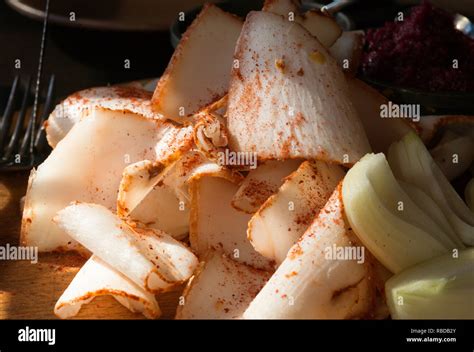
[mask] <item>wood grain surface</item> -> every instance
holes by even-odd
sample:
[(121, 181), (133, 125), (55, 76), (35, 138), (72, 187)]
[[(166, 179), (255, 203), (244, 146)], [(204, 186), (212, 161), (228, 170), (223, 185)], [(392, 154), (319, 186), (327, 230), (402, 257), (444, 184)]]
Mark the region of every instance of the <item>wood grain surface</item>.
[[(57, 300), (86, 260), (75, 254), (40, 254), (38, 264), (33, 264), (27, 261), (0, 260), (0, 319), (55, 319), (53, 308)], [(21, 217), (20, 200), (26, 191), (28, 172), (0, 173), (0, 246), (11, 245), (18, 245)], [(89, 304), (83, 306), (76, 319), (142, 319), (143, 315), (132, 313), (110, 296), (103, 296), (95, 299)], [(164, 319), (173, 319), (178, 300), (183, 288), (181, 287), (176, 290), (157, 297)]]

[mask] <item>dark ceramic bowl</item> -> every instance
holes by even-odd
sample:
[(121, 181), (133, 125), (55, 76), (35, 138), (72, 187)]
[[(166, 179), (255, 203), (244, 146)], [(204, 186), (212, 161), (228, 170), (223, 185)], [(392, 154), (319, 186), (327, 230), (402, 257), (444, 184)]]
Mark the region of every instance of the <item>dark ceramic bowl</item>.
[(425, 91), (409, 88), (395, 86), (364, 77), (361, 77), (364, 81), (377, 89), (389, 99), (394, 102), (400, 104), (420, 104), (422, 115), (465, 114), (471, 115), (474, 114), (474, 92), (459, 93), (457, 92), (433, 92)]

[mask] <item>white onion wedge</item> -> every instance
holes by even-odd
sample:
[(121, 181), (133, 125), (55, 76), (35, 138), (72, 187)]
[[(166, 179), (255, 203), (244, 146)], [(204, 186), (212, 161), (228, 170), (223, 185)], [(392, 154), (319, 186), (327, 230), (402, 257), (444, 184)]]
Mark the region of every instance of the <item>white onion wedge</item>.
[(310, 10), (300, 14), (301, 1), (295, 0), (266, 0), (262, 9), (262, 10), (274, 13), (282, 16), (288, 20), (294, 21), (304, 27), (314, 36), (327, 48), (331, 47), (338, 39), (341, 36), (342, 30), (338, 23), (330, 16), (325, 14), (318, 10)]
[[(361, 241), (382, 264), (393, 273), (397, 273), (408, 267), (446, 252), (453, 248), (460, 248), (429, 215), (407, 195), (395, 178), (383, 154), (368, 154), (349, 170), (343, 181), (342, 190), (345, 212), (349, 222), (353, 230)], [(432, 201), (427, 195), (425, 201)]]
[(430, 260), (414, 266), (392, 277), (386, 284), (387, 303), (390, 309), (392, 319), (474, 319), (474, 313), (474, 247), (454, 253), (450, 253)]
[(345, 257), (338, 258), (333, 249), (340, 250), (344, 253), (362, 252), (363, 247), (359, 245), (355, 236), (348, 228), (344, 220), (340, 186), (335, 191), (322, 211), (302, 237), (290, 250), (287, 257), (253, 301), (242, 317), (248, 319), (340, 319), (361, 318), (370, 316), (374, 307), (376, 293), (374, 272), (369, 259), (371, 254), (364, 250), (363, 259), (359, 261), (355, 258)]
[(122, 274), (114, 269), (95, 255), (93, 255), (84, 265), (79, 271), (58, 300), (54, 308), (54, 312), (59, 318), (64, 319), (70, 318), (76, 316), (83, 305), (89, 303), (96, 297), (106, 295), (111, 295), (121, 304), (133, 312), (141, 313), (146, 317), (150, 319), (158, 318), (161, 314), (160, 309), (153, 294), (149, 293), (142, 289)]
[(285, 177), (289, 175), (297, 169), (301, 162), (300, 160), (291, 160), (279, 161), (269, 161), (260, 165), (255, 169), (250, 171), (247, 175), (234, 196), (232, 202), (232, 206), (237, 209), (245, 212), (251, 214), (255, 213), (266, 200), (272, 195), (276, 193), (283, 182)]
[(232, 198), (238, 188), (238, 183), (242, 179), (227, 171), (213, 174), (204, 174), (194, 177), (190, 182), (191, 203), (190, 224), (190, 241), (192, 249), (201, 257), (205, 255), (209, 249), (221, 250), (231, 258), (235, 260), (259, 269), (272, 270), (273, 263), (254, 250), (246, 235), (247, 225), (251, 215), (239, 211), (233, 208), (231, 204)]
[(416, 186), (406, 182), (398, 180), (399, 184), (409, 197), (437, 224), (442, 231), (448, 235), (449, 241), (444, 238), (440, 238), (446, 245), (450, 246), (454, 245), (460, 248), (464, 247), (463, 243), (456, 234), (454, 230), (441, 209), (425, 192)]
[(290, 22), (277, 15), (266, 12), (251, 12), (247, 17), (235, 51), (235, 59), (239, 61), (239, 68), (234, 68), (230, 82), (227, 126), (229, 134), (229, 147), (236, 152), (256, 152), (259, 160), (304, 158), (348, 164), (353, 164), (370, 149), (363, 127), (349, 98), (347, 83), (341, 70), (327, 51), (311, 34), (298, 24)]
[(269, 197), (249, 222), (247, 233), (249, 239), (257, 252), (279, 264), (286, 258), (288, 251), (303, 234), (326, 203), (339, 182), (344, 176), (344, 170), (339, 165), (329, 165), (323, 162), (317, 162), (311, 163), (306, 161), (301, 164), (297, 170), (287, 177), (277, 193)]
[(96, 204), (78, 203), (69, 206), (58, 212), (54, 220), (65, 232), (105, 262), (126, 276), (141, 287), (153, 293), (164, 292), (186, 281), (192, 274), (198, 263), (197, 259), (192, 252), (181, 243), (165, 233), (151, 230), (132, 229), (128, 224), (124, 222), (104, 207)]
[(342, 32), (341, 36), (337, 40), (329, 49), (330, 54), (335, 58), (339, 65), (344, 71), (354, 75), (357, 73), (363, 50), (365, 32), (361, 30), (349, 31)]
[(184, 300), (178, 307), (176, 319), (239, 319), (247, 307), (263, 286), (271, 274), (265, 271), (259, 270), (237, 262), (218, 252), (213, 251), (206, 255), (205, 260), (200, 266), (188, 285), (183, 294)]
[[(68, 250), (74, 249), (81, 251), (80, 247), (51, 221), (55, 213), (73, 201), (80, 201), (101, 204), (112, 210), (116, 208), (117, 193), (124, 168), (130, 164), (142, 160), (159, 160), (168, 158), (170, 154), (178, 152), (189, 147), (190, 134), (181, 134), (182, 129), (160, 120), (150, 119), (126, 112), (96, 109), (89, 117), (78, 122), (31, 176), (22, 220), (21, 241), (25, 244), (38, 247), (39, 251)], [(166, 148), (159, 143), (165, 138), (173, 143)]]
[[(470, 210), (434, 161), (429, 152), (419, 137), (415, 133), (410, 133), (399, 142), (393, 144), (390, 148), (388, 154), (388, 160), (395, 176), (399, 179), (412, 184), (423, 190), (440, 208), (453, 228), (456, 234), (463, 243), (470, 246), (474, 246), (474, 215)], [(424, 205), (419, 204), (420, 208)]]
[(242, 23), (239, 18), (223, 11), (215, 5), (207, 4), (184, 34), (167, 68), (158, 83), (152, 99), (154, 109), (169, 118), (180, 121), (222, 96), (227, 92), (232, 62), (232, 57), (237, 39), (241, 30)]
[(57, 144), (70, 130), (73, 126), (83, 118), (88, 116), (96, 107), (106, 108), (111, 110), (128, 111), (142, 115), (148, 118), (157, 119), (163, 119), (162, 115), (152, 111), (151, 106), (151, 93), (145, 90), (135, 87), (110, 86), (112, 87), (99, 87), (86, 89), (75, 93), (69, 96), (54, 108), (45, 124), (46, 137), (50, 146), (54, 148)]
[(357, 78), (346, 75), (347, 81), (349, 88), (349, 95), (352, 102), (363, 125), (370, 144), (374, 152), (387, 152), (389, 147), (392, 143), (400, 140), (408, 133), (414, 130), (407, 122), (401, 119), (397, 119), (381, 118), (380, 113), (381, 106), (388, 104), (388, 100), (376, 90)]

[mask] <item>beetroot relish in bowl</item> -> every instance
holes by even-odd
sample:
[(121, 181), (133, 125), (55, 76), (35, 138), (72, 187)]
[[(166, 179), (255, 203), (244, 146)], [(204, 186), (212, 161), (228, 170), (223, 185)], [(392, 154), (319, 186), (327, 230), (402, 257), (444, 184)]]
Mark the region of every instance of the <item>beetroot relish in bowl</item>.
[[(361, 64), (361, 72), (364, 76), (374, 80), (402, 87), (419, 89), (423, 91), (440, 92), (474, 92), (474, 40), (455, 29), (453, 16), (443, 10), (434, 7), (427, 1), (411, 9), (410, 15), (402, 21), (388, 22), (381, 28), (368, 30), (366, 36), (366, 43)], [(453, 60), (457, 60), (458, 68), (453, 67)]]

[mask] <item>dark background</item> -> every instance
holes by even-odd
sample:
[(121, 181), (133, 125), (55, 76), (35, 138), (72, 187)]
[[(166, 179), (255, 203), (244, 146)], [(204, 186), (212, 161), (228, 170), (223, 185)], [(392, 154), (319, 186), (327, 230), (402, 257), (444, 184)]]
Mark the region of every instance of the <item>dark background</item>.
[[(65, 27), (53, 24), (49, 21), (43, 69), (43, 82), (52, 74), (56, 76), (56, 98), (60, 99), (80, 89), (160, 76), (165, 68), (173, 51), (168, 30), (153, 32), (118, 32)], [(42, 22), (28, 18), (12, 10), (4, 1), (0, 0), (0, 111), (2, 111), (14, 77), (19, 74), (24, 78), (29, 75), (36, 79), (42, 29)], [(389, 0), (361, 0), (357, 5), (344, 10), (356, 24), (356, 28), (364, 28), (382, 25), (387, 20), (392, 20), (400, 7)], [(124, 69), (124, 59), (129, 59), (131, 63), (130, 69)], [(21, 60), (21, 69), (14, 68), (16, 58)], [(46, 89), (44, 82), (41, 88)]]
[[(128, 81), (138, 79), (157, 77), (162, 73), (173, 51), (169, 38), (169, 31), (153, 32), (116, 32), (71, 28), (55, 25), (49, 22), (44, 64), (45, 78), (52, 73), (56, 74), (57, 94), (63, 96), (87, 87)], [(5, 94), (16, 74), (35, 74), (37, 69), (41, 35), (42, 23), (19, 14), (10, 8), (4, 1), (0, 0), (0, 94)], [(357, 21), (357, 26), (362, 28), (382, 24), (385, 19), (391, 19), (396, 11), (391, 1), (384, 0), (366, 1), (358, 4), (357, 8), (348, 10), (348, 14)], [(23, 67), (19, 70), (14, 68), (15, 59), (20, 59)], [(124, 69), (124, 59), (130, 59), (131, 69)]]
[[(136, 33), (95, 31), (84, 29), (76, 29), (57, 26), (49, 23), (43, 69), (45, 79), (54, 72), (56, 79), (56, 91), (59, 96), (63, 96), (83, 88), (158, 76), (162, 73), (173, 51), (169, 41), (169, 35), (167, 31), (162, 32)], [(36, 75), (37, 70), (42, 28), (42, 23), (23, 16), (15, 12), (2, 0), (0, 4), (0, 101), (4, 102), (9, 88), (16, 74), (29, 75)], [(15, 59), (21, 59), (21, 69), (14, 69)], [(131, 63), (130, 69), (124, 69), (124, 59), (129, 59)]]

